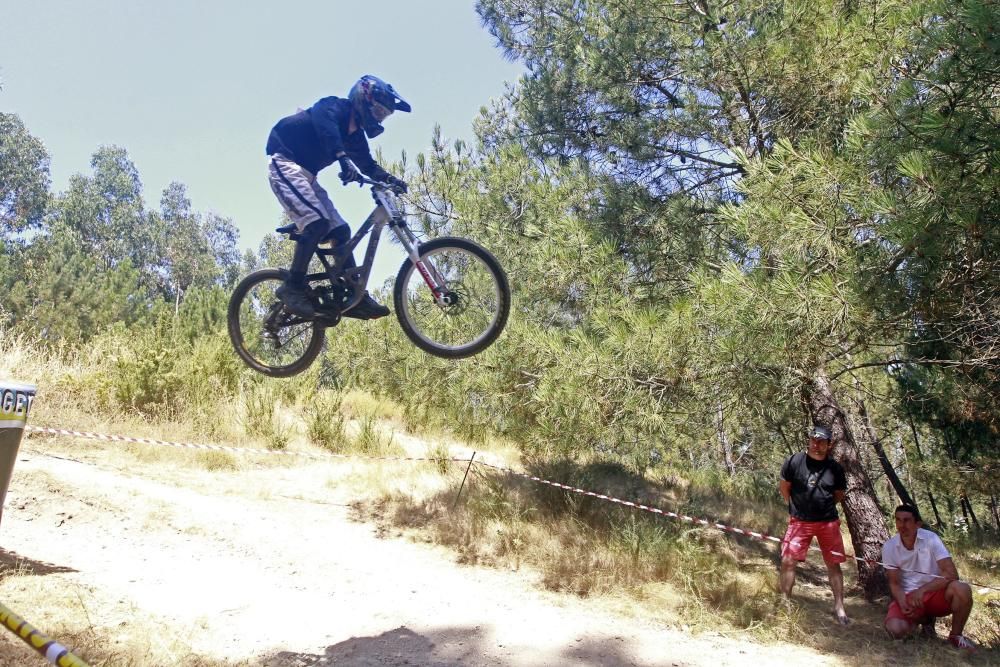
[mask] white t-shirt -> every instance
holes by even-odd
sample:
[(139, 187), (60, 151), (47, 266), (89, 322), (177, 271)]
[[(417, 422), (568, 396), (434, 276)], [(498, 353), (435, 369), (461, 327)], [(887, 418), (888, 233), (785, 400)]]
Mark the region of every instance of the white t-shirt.
[(888, 569), (898, 569), (903, 593), (908, 593), (935, 579), (934, 575), (940, 575), (939, 559), (950, 558), (950, 554), (938, 534), (918, 527), (913, 550), (906, 549), (898, 533), (886, 542), (882, 550), (882, 561)]

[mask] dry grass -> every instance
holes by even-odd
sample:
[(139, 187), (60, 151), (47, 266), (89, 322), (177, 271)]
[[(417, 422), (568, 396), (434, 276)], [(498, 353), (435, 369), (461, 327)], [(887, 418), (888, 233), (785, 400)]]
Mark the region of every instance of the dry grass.
[(402, 417), (402, 411), (397, 405), (382, 397), (375, 396), (367, 392), (356, 390), (347, 390), (341, 397), (341, 409), (347, 418), (360, 419), (370, 416), (380, 421), (401, 423)]
[[(0, 566), (0, 597), (6, 605), (42, 632), (64, 645), (95, 667), (229, 667), (250, 666), (248, 661), (227, 661), (195, 654), (190, 651), (190, 636), (199, 632), (195, 623), (187, 627), (173, 626), (120, 601), (104, 596), (99, 591), (83, 589), (67, 581), (57, 573), (46, 572), (45, 565), (5, 558)], [(42, 665), (46, 660), (10, 632), (1, 632), (0, 637), (0, 665)]]
[[(930, 665), (969, 664), (941, 644), (924, 640), (889, 642), (880, 630), (885, 606), (868, 605), (853, 593), (847, 604), (855, 623), (846, 629), (832, 624), (829, 615), (831, 601), (823, 565), (813, 561), (801, 570), (796, 601), (786, 605), (775, 589), (777, 559), (773, 545), (736, 538), (543, 486), (475, 465), (457, 505), (456, 496), (466, 465), (455, 463), (380, 463), (355, 462), (327, 471), (324, 486), (352, 494), (358, 516), (376, 522), (384, 532), (435, 542), (453, 550), (462, 562), (523, 571), (549, 589), (589, 597), (610, 608), (693, 631), (750, 636), (762, 641), (795, 641), (856, 664), (875, 663)], [(85, 383), (91, 359), (36, 349), (24, 340), (0, 335), (0, 374), (40, 386), (30, 423), (178, 441), (235, 443), (244, 448), (389, 456), (420, 453), (439, 458), (468, 457), (471, 449), (437, 431), (421, 432), (434, 440), (429, 447), (401, 432), (409, 418), (389, 402), (362, 392), (316, 391), (296, 400), (286, 386), (263, 382), (246, 385), (236, 397), (214, 396), (190, 415), (155, 415), (97, 410)], [(86, 653), (95, 665), (224, 665), (185, 653), (184, 636), (193, 628), (169, 628), (108, 601), (67, 603), (56, 576), (43, 577), (7, 566), (0, 581), (0, 598), (43, 630)], [(699, 474), (687, 477), (667, 471), (652, 479), (639, 478), (616, 465), (560, 461), (527, 464), (532, 474), (612, 495), (760, 531), (779, 532), (784, 528), (785, 510), (759, 494), (755, 485)], [(247, 482), (258, 468), (300, 466), (298, 458), (110, 443), (32, 435), (25, 445), (120, 467), (155, 466), (158, 476), (223, 471), (232, 493), (269, 492)], [(996, 581), (1000, 548), (969, 544), (955, 550), (960, 569), (969, 578)], [(979, 594), (968, 632), (984, 643), (1000, 649), (1000, 604)], [(520, 460), (514, 443), (479, 443), (476, 447), (513, 466)], [(9, 664), (30, 664), (16, 639), (0, 640), (0, 655)], [(121, 626), (91, 625), (96, 618), (126, 619)], [(986, 664), (989, 658), (973, 657), (971, 664)], [(92, 603), (105, 609), (93, 615)]]
[[(847, 605), (856, 624), (846, 629), (833, 625), (829, 616), (830, 598), (822, 565), (812, 561), (801, 571), (795, 604), (785, 606), (774, 588), (776, 559), (771, 546), (730, 537), (711, 529), (695, 528), (563, 492), (475, 466), (456, 505), (456, 496), (465, 466), (459, 463), (370, 463), (358, 461), (325, 469), (325, 486), (353, 498), (359, 517), (376, 521), (383, 533), (438, 543), (455, 551), (460, 562), (520, 570), (550, 589), (588, 597), (605, 607), (695, 632), (755, 637), (759, 641), (793, 641), (842, 658), (849, 663), (938, 665), (967, 664), (946, 647), (925, 641), (888, 642), (879, 629), (885, 611), (851, 595)], [(107, 656), (102, 665), (223, 665), (183, 653), (183, 632), (167, 633), (155, 646), (141, 634), (162, 632), (155, 619), (133, 619), (123, 638), (114, 645), (112, 628), (92, 628), (81, 620), (78, 604), (29, 620), (73, 646), (86, 647), (88, 657)], [(162, 477), (169, 474), (185, 484), (214, 483), (200, 452), (46, 437), (45, 448)], [(613, 468), (603, 467), (604, 483), (592, 470), (582, 475), (590, 487), (665, 507), (672, 501), (696, 514), (688, 484), (659, 485), (633, 479)], [(222, 483), (234, 493), (266, 492), (253, 480), (260, 474), (259, 456), (233, 457), (238, 470), (227, 474)], [(35, 615), (37, 601), (60, 593), (41, 582), (11, 597), (0, 583), (0, 598)], [(990, 619), (980, 604), (969, 630), (982, 641), (998, 627), (996, 614)], [(723, 514), (747, 511), (739, 502), (726, 510), (724, 498), (713, 499)], [(432, 445), (434, 455), (447, 454), (444, 443)], [(977, 657), (970, 664), (987, 664)]]
[[(922, 640), (890, 642), (881, 629), (886, 603), (866, 604), (854, 585), (848, 599), (848, 612), (856, 622), (846, 629), (834, 624), (831, 615), (832, 601), (823, 564), (815, 557), (800, 570), (795, 600), (788, 604), (776, 589), (777, 559), (774, 545), (729, 536), (711, 528), (697, 528), (476, 467), (457, 507), (452, 507), (463, 468), (456, 466), (447, 473), (448, 486), (440, 491), (397, 489), (357, 508), (360, 517), (377, 522), (385, 530), (444, 545), (457, 553), (459, 562), (523, 571), (549, 589), (589, 597), (606, 607), (696, 632), (753, 637), (760, 641), (792, 641), (844, 659), (846, 663), (934, 665), (989, 664), (991, 654), (965, 658), (940, 641)], [(694, 515), (721, 518), (730, 524), (774, 532), (786, 520), (783, 509), (711, 492), (706, 485), (685, 482), (667, 474), (659, 483), (636, 479), (620, 468), (600, 464), (574, 469), (564, 462), (538, 476), (665, 508), (680, 509)], [(1000, 605), (980, 598), (967, 632), (995, 651), (1000, 620)], [(853, 567), (844, 567), (851, 589)], [(947, 634), (947, 622), (939, 623), (939, 633)]]

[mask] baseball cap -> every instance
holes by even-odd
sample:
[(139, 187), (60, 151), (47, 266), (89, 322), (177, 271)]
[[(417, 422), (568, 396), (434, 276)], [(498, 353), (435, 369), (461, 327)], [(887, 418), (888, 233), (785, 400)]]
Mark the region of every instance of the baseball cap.
[(812, 438), (816, 438), (826, 440), (832, 440), (832, 433), (830, 428), (822, 425), (818, 425), (811, 428), (808, 435)]

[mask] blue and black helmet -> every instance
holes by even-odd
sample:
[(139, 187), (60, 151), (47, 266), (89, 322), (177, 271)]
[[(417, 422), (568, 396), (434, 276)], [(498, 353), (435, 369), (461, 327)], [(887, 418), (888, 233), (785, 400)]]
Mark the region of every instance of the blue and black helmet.
[(390, 84), (372, 75), (365, 75), (354, 84), (349, 93), (349, 99), (358, 115), (362, 127), (367, 137), (372, 138), (382, 133), (384, 129), (381, 123), (396, 110), (407, 112), (411, 112), (411, 107)]

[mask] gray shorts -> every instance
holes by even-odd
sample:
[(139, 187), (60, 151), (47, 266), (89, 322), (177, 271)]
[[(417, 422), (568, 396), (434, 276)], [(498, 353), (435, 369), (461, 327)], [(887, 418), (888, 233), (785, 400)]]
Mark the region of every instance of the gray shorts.
[(347, 224), (333, 205), (326, 191), (317, 181), (316, 176), (298, 164), (280, 154), (274, 154), (268, 157), (268, 176), (270, 187), (291, 220), (301, 233), (309, 223), (322, 219), (328, 220), (331, 229)]

